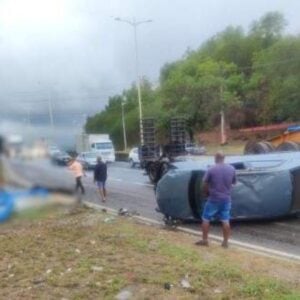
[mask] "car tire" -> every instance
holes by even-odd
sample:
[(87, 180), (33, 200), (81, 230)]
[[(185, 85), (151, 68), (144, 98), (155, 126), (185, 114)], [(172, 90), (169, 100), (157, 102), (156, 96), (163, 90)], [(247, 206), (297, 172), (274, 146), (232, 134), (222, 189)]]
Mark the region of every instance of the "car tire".
[(296, 151), (300, 151), (300, 145), (297, 143), (293, 141), (286, 141), (279, 145), (276, 149), (277, 152), (285, 152)]
[(157, 182), (158, 170), (157, 165), (154, 163), (152, 162), (147, 166), (149, 178), (151, 183), (155, 183)]

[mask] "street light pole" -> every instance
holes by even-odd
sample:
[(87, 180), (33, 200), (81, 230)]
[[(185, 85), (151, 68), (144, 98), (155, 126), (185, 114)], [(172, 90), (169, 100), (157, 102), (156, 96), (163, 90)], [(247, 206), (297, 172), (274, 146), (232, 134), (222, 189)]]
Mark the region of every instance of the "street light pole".
[(49, 118), (52, 131), (54, 127), (53, 111), (51, 96), (49, 93), (48, 100), (48, 108)]
[(127, 149), (127, 139), (126, 130), (125, 123), (124, 108), (125, 103), (122, 99), (121, 105), (122, 111), (122, 121), (123, 131), (124, 147), (124, 151), (128, 150)]
[(139, 70), (139, 61), (138, 52), (137, 33), (137, 25), (135, 25), (133, 26), (134, 30), (134, 34), (135, 50), (136, 71), (137, 81), (138, 102), (139, 106), (139, 117), (140, 133), (140, 137), (141, 145), (145, 144), (144, 143), (143, 128), (143, 118), (142, 103), (141, 88)]
[(141, 88), (139, 70), (139, 56), (138, 51), (137, 30), (137, 26), (141, 25), (142, 24), (152, 22), (152, 20), (135, 21), (137, 20), (133, 19), (132, 21), (130, 20), (124, 19), (117, 17), (119, 18), (115, 18), (116, 21), (123, 22), (128, 24), (132, 26), (134, 30), (134, 34), (135, 54), (136, 74), (138, 98), (139, 110), (139, 117), (140, 133), (140, 137), (141, 145), (145, 144), (144, 143), (143, 126), (143, 120), (142, 101)]
[(221, 105), (221, 109), (220, 113), (221, 119), (221, 145), (225, 145), (227, 142), (226, 132), (225, 121), (224, 105), (223, 92), (223, 83), (221, 83), (220, 91)]

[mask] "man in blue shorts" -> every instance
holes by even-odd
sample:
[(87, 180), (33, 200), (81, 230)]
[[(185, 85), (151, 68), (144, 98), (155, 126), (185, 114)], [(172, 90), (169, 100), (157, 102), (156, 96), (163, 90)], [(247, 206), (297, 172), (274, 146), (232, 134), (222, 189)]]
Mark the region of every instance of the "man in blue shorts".
[(97, 165), (95, 166), (94, 173), (94, 181), (96, 184), (98, 188), (100, 196), (102, 200), (102, 202), (106, 202), (106, 189), (107, 171), (107, 167), (105, 163), (103, 162), (101, 156), (97, 157)]
[(203, 210), (202, 217), (202, 239), (195, 244), (208, 247), (208, 234), (211, 220), (217, 217), (222, 222), (223, 232), (223, 239), (222, 246), (227, 249), (228, 245), (228, 241), (230, 234), (230, 221), (231, 199), (231, 195), (232, 185), (236, 183), (236, 175), (234, 167), (224, 163), (225, 157), (222, 152), (217, 152), (215, 156), (215, 165), (207, 171), (203, 179), (203, 188), (206, 193), (208, 193), (208, 198)]

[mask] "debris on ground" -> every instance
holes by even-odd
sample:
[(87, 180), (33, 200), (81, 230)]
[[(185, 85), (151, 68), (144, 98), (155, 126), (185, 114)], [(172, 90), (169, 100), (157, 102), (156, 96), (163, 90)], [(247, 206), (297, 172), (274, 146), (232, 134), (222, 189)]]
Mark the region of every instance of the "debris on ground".
[(180, 220), (172, 218), (173, 217), (168, 216), (166, 218), (165, 216), (163, 220), (165, 225), (171, 227), (169, 228), (174, 228), (174, 229), (178, 226), (179, 226), (181, 222), (180, 221)]
[(216, 288), (215, 290), (214, 288), (214, 293), (217, 294), (221, 294), (222, 292), (222, 290), (218, 288)]
[(164, 284), (164, 289), (166, 290), (170, 290), (174, 285), (168, 282)]
[(185, 276), (180, 282), (182, 288), (186, 289), (190, 289), (191, 287), (191, 285), (188, 279), (188, 275), (185, 275)]
[(91, 269), (93, 272), (102, 272), (103, 271), (103, 267), (101, 265), (100, 267), (96, 266), (92, 266)]
[(131, 299), (132, 295), (132, 292), (126, 289), (123, 289), (121, 292), (116, 295), (115, 299), (120, 300), (127, 300)]
[(104, 219), (104, 223), (111, 223), (116, 219), (113, 217), (108, 217)]
[[(299, 264), (260, 256), (232, 248), (231, 251), (226, 251), (213, 243), (209, 249), (194, 246), (194, 237), (184, 233), (162, 229), (162, 227), (147, 226), (134, 219), (114, 216), (90, 209), (82, 209), (81, 214), (53, 213), (46, 218), (31, 220), (13, 220), (0, 226), (0, 252), (2, 256), (0, 262), (0, 279), (1, 299), (88, 299), (196, 299), (272, 299), (300, 299)], [(103, 222), (107, 217), (112, 217), (114, 221)], [(80, 250), (80, 254), (76, 254), (76, 249)]]
[(118, 212), (118, 215), (123, 216), (129, 216), (129, 212), (128, 209), (124, 208), (120, 208)]
[(130, 211), (126, 208), (120, 208), (118, 212), (118, 215), (121, 216), (126, 216), (130, 217), (132, 216), (136, 216), (140, 215), (136, 210)]

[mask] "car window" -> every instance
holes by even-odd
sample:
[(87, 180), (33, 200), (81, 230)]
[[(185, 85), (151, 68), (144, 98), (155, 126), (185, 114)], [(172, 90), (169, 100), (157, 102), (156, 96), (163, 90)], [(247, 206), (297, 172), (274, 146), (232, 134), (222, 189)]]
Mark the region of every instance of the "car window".
[(93, 152), (85, 154), (85, 157), (88, 158), (96, 158), (97, 157), (97, 153), (94, 153)]
[(95, 147), (97, 150), (112, 149), (113, 147), (112, 143), (110, 142), (104, 142), (100, 143), (95, 143)]

